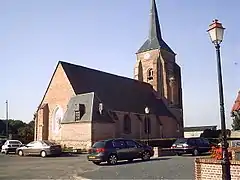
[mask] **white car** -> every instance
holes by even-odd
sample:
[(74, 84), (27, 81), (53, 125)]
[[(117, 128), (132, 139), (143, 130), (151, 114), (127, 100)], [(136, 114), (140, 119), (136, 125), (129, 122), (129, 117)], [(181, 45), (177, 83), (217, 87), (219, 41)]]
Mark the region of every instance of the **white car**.
[(16, 153), (16, 149), (22, 146), (23, 144), (18, 140), (7, 140), (2, 147), (2, 148), (1, 152), (7, 154), (10, 152), (12, 152)]

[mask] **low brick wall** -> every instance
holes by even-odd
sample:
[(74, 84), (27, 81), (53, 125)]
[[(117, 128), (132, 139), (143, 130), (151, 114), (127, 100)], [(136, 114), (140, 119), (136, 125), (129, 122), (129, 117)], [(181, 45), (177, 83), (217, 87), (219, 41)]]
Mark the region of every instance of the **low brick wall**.
[(154, 147), (154, 157), (170, 156), (172, 156), (177, 155), (175, 153), (170, 150), (172, 149), (166, 148)]
[[(222, 170), (221, 161), (210, 158), (196, 158), (195, 161), (195, 179), (198, 180), (218, 180), (222, 180)], [(231, 160), (231, 174), (232, 180), (239, 180), (240, 178), (240, 161)]]

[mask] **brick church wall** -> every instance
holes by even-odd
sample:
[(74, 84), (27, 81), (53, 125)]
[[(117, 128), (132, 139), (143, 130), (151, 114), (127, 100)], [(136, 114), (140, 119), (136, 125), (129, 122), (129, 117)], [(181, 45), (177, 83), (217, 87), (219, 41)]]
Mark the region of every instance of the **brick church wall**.
[(72, 147), (78, 149), (88, 149), (91, 145), (91, 128), (92, 126), (90, 122), (81, 122), (83, 123), (79, 123), (63, 124), (61, 126), (61, 140), (56, 140), (62, 145), (68, 147)]
[(115, 138), (115, 123), (94, 123), (96, 122), (92, 123), (92, 141), (95, 142), (101, 140), (112, 138)]
[[(60, 134), (55, 136), (52, 132), (52, 123), (53, 115), (55, 108), (56, 108), (58, 104), (63, 110), (65, 112), (67, 108), (67, 105), (71, 97), (75, 95), (74, 91), (61, 65), (62, 64), (59, 64), (56, 70), (52, 80), (48, 88), (46, 93), (40, 106), (45, 103), (48, 103), (49, 109), (49, 122), (48, 124), (49, 134), (48, 138), (51, 140), (60, 140)], [(43, 116), (40, 110), (38, 113), (38, 119), (37, 117), (39, 123), (38, 130), (39, 128), (38, 134), (38, 136), (41, 132), (41, 127), (39, 127), (40, 126), (42, 121), (43, 121)], [(40, 139), (40, 136), (36, 138)]]

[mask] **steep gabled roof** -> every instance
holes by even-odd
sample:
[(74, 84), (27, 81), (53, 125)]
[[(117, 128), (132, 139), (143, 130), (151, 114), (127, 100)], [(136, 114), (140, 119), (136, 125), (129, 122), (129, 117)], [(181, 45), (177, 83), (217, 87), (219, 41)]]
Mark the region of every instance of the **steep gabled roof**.
[(232, 108), (232, 112), (235, 111), (239, 111), (240, 109), (240, 92), (239, 90), (237, 98)]
[(81, 94), (90, 92), (94, 92), (99, 98), (102, 102), (106, 108), (117, 111), (121, 111), (139, 113), (144, 114), (144, 110), (147, 105), (150, 109), (151, 113), (164, 116), (169, 116), (174, 117), (165, 105), (160, 99), (156, 99), (152, 86), (146, 83), (135, 80), (128, 78), (115, 75), (97, 70), (92, 69), (85, 67), (60, 61), (61, 64), (74, 90), (76, 94)]
[(167, 45), (163, 39), (161, 34), (161, 30), (159, 20), (158, 13), (155, 0), (152, 0), (152, 6), (150, 12), (150, 27), (149, 34), (148, 38), (138, 51), (137, 53), (141, 53), (149, 50), (158, 49), (163, 49), (173, 54), (175, 54), (173, 50)]

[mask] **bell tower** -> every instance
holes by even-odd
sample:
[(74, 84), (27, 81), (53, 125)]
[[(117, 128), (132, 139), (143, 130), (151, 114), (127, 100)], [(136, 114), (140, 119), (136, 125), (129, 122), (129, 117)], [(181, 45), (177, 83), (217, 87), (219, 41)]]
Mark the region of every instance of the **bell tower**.
[(182, 100), (181, 77), (181, 70), (175, 61), (176, 54), (174, 52), (167, 44), (163, 39), (162, 36), (159, 20), (157, 8), (155, 0), (151, 0), (150, 21), (150, 26), (148, 38), (136, 53), (137, 57), (137, 61), (134, 70), (134, 79), (148, 83), (152, 85), (157, 94), (158, 98), (162, 98), (166, 99), (168, 103), (181, 109), (182, 107)]

